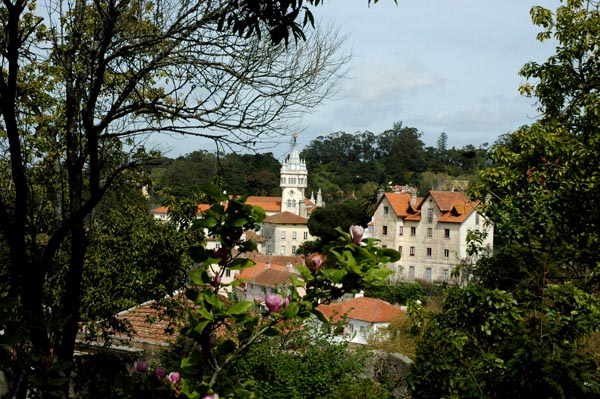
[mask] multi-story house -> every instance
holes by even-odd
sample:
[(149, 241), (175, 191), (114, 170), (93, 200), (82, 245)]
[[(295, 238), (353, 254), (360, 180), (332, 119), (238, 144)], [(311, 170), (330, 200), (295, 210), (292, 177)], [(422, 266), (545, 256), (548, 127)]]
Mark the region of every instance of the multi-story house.
[(309, 233), (307, 224), (308, 219), (286, 211), (268, 217), (262, 222), (262, 226), (260, 232), (264, 240), (262, 247), (266, 255), (271, 255), (290, 256), (295, 255), (299, 246), (306, 241), (315, 239)]
[(433, 282), (450, 282), (452, 269), (467, 258), (467, 236), (470, 231), (477, 230), (486, 233), (482, 245), (490, 251), (493, 245), (493, 226), (484, 223), (483, 217), (477, 212), (477, 203), (472, 202), (462, 191), (430, 191), (421, 199), (417, 198), (414, 192), (404, 192), (396, 191), (383, 193), (376, 204), (371, 226), (372, 236), (380, 240), (382, 246), (397, 249), (401, 254), (401, 260), (389, 266), (395, 271), (394, 279), (412, 281), (418, 279)]

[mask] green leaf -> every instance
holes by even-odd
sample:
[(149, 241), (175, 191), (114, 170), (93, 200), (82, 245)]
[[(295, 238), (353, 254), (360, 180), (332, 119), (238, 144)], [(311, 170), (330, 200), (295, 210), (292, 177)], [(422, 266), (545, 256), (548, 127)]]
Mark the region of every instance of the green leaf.
[(253, 303), (248, 301), (243, 301), (245, 302), (238, 302), (233, 305), (228, 309), (227, 313), (233, 315), (246, 314), (251, 307), (252, 309)]

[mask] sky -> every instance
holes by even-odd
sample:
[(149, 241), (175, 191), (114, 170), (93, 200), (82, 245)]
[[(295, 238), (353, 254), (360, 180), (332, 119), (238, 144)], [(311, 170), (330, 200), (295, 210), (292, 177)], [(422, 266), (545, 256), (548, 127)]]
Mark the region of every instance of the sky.
[[(518, 73), (522, 66), (529, 61), (543, 62), (554, 53), (554, 43), (539, 43), (535, 38), (539, 29), (531, 23), (529, 11), (533, 4), (555, 9), (560, 0), (399, 0), (397, 5), (391, 0), (382, 0), (368, 7), (368, 0), (325, 0), (324, 4), (313, 10), (317, 23), (332, 24), (348, 37), (345, 50), (352, 52), (352, 60), (347, 64), (345, 77), (337, 81), (337, 90), (333, 98), (327, 100), (313, 112), (302, 116), (289, 130), (290, 139), (270, 150), (278, 157), (289, 151), (292, 132), (299, 132), (298, 143), (301, 148), (316, 138), (338, 131), (349, 133), (368, 131), (378, 134), (392, 127), (395, 121), (419, 129), (426, 146), (435, 146), (442, 131), (448, 135), (447, 146), (460, 148), (470, 144), (477, 147), (485, 143), (492, 144), (500, 135), (532, 122), (538, 117), (534, 100), (520, 95), (518, 89), (523, 80)], [(166, 155), (171, 157), (209, 148), (194, 139), (175, 139), (167, 145), (172, 149)]]

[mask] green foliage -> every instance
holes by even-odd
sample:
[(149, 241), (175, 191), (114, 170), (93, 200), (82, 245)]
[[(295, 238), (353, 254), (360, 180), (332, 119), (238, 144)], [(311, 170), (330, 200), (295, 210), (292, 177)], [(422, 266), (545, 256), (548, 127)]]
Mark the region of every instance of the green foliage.
[(233, 371), (240, 379), (253, 380), (254, 392), (257, 399), (264, 399), (335, 398), (348, 397), (348, 389), (342, 395), (341, 391), (351, 386), (355, 389), (365, 381), (361, 380), (360, 375), (364, 367), (365, 355), (358, 352), (349, 351), (346, 344), (332, 342), (329, 338), (322, 336), (301, 336), (301, 331), (296, 331), (291, 338), (289, 333), (285, 340), (275, 339), (267, 339), (251, 348), (236, 365)]
[(383, 285), (370, 287), (365, 290), (365, 296), (381, 299), (392, 304), (402, 304), (406, 305), (410, 302), (419, 301), (425, 301), (425, 293), (423, 287), (417, 283), (391, 283), (389, 282)]
[(552, 398), (586, 397), (600, 394), (600, 373), (596, 367), (595, 356), (584, 351), (586, 337), (590, 331), (597, 331), (600, 299), (568, 284), (557, 286), (549, 286), (544, 292), (545, 299), (542, 308), (535, 309), (518, 302), (510, 293), (495, 289), (485, 289), (472, 284), (464, 289), (454, 288), (448, 290), (442, 313), (430, 315), (431, 320), (426, 326), (421, 340), (418, 344), (416, 360), (409, 379), (413, 398), (486, 398), (493, 397), (528, 398), (534, 396)]
[(308, 228), (311, 235), (319, 238), (320, 245), (325, 246), (329, 243), (337, 239), (336, 226), (347, 232), (351, 225), (360, 225), (366, 227), (372, 218), (367, 203), (354, 199), (348, 199), (341, 202), (335, 203), (329, 203), (322, 207), (316, 208), (310, 216), (308, 223)]
[[(381, 284), (390, 273), (384, 264), (398, 259), (399, 255), (396, 251), (380, 248), (374, 239), (363, 240), (362, 246), (354, 243), (350, 235), (338, 229), (340, 237), (332, 246), (330, 253), (335, 258), (328, 262), (324, 257), (317, 267), (298, 266), (303, 279), (292, 277), (290, 291), (281, 293), (285, 299), (277, 294), (270, 296), (279, 299), (281, 306), (274, 307), (265, 298), (265, 308), (258, 308), (254, 302), (232, 300), (219, 295), (220, 290), (228, 286), (235, 288), (240, 281), (226, 284), (221, 281), (226, 270), (237, 270), (252, 266), (253, 262), (241, 256), (246, 252), (255, 250), (257, 244), (243, 239), (243, 232), (257, 228), (265, 216), (263, 209), (245, 204), (245, 197), (226, 198), (219, 189), (210, 189), (214, 204), (192, 223), (191, 230), (202, 230), (219, 241), (218, 249), (208, 250), (200, 241), (189, 248), (196, 267), (188, 274), (193, 286), (186, 290), (186, 297), (195, 303), (189, 310), (187, 317), (187, 326), (180, 331), (186, 342), (193, 342), (193, 346), (177, 346), (175, 350), (183, 357), (178, 369), (182, 376), (182, 381), (174, 386), (174, 390), (194, 399), (210, 392), (218, 392), (221, 397), (253, 397), (255, 389), (251, 380), (241, 379), (228, 372), (259, 342), (265, 337), (282, 335), (290, 328), (314, 315), (323, 318), (316, 308), (319, 301), (338, 298), (346, 292), (357, 292), (367, 285)], [(326, 380), (322, 380), (314, 389), (325, 389)], [(297, 291), (301, 287), (306, 289), (306, 294), (301, 297)]]

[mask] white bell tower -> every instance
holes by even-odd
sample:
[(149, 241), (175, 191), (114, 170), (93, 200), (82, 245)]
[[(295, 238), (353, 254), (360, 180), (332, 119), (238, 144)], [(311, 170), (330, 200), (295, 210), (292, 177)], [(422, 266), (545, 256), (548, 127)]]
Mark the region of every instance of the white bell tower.
[(282, 190), (281, 212), (287, 211), (306, 218), (304, 201), (305, 197), (305, 190), (307, 186), (307, 178), (308, 174), (305, 162), (300, 157), (297, 146), (297, 140), (298, 134), (294, 134), (291, 152), (287, 155), (281, 167), (280, 179), (280, 186)]

